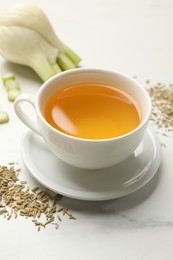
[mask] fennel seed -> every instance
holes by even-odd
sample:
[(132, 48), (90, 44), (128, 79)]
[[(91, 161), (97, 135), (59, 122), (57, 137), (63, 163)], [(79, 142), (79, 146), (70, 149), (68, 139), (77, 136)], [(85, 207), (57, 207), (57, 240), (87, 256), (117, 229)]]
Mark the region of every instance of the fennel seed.
[[(160, 82), (156, 83), (157, 84), (152, 84), (148, 81), (149, 86), (147, 86), (147, 90), (151, 98), (152, 104), (152, 108), (151, 119), (155, 124), (157, 128), (162, 130), (166, 130), (170, 132), (173, 132), (173, 84), (164, 84)], [(165, 132), (162, 134), (166, 136)]]
[[(61, 207), (60, 209), (56, 203), (63, 197), (57, 193), (55, 196), (49, 195), (48, 190), (44, 191), (37, 187), (30, 189), (27, 184), (27, 182), (19, 179), (19, 173), (22, 171), (19, 169), (15, 170), (15, 165), (12, 163), (10, 163), (9, 166), (0, 166), (0, 214), (9, 221), (13, 216), (16, 220), (19, 214), (21, 217), (30, 218), (33, 224), (38, 227), (39, 232), (41, 227), (45, 227), (50, 224), (54, 223), (55, 217), (58, 221), (62, 221), (58, 214), (68, 214), (71, 219), (72, 213), (66, 208)], [(57, 221), (55, 226), (56, 230), (59, 226), (59, 223)]]

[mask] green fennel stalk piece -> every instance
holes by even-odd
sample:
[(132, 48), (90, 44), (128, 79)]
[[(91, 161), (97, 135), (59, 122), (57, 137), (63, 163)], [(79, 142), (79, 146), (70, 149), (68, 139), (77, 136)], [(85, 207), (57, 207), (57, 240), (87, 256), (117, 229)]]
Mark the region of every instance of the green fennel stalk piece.
[(0, 124), (3, 124), (8, 122), (9, 121), (9, 117), (7, 112), (4, 111), (0, 111)]
[(17, 97), (21, 92), (20, 86), (18, 81), (16, 79), (15, 75), (12, 73), (7, 73), (2, 76), (2, 79), (4, 86), (6, 89), (8, 95), (8, 99), (10, 102), (14, 102)]

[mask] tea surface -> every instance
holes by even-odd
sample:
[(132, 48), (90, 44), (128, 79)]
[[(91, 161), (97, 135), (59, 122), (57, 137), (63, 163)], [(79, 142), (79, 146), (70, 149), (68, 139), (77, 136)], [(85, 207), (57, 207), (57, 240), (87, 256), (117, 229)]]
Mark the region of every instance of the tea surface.
[(60, 89), (51, 95), (46, 101), (44, 109), (44, 116), (47, 122), (55, 128), (62, 132), (76, 137), (88, 139), (100, 139), (118, 137), (131, 131), (139, 125), (140, 121), (140, 111), (136, 103), (130, 96), (114, 87), (102, 85), (89, 85), (75, 85)]

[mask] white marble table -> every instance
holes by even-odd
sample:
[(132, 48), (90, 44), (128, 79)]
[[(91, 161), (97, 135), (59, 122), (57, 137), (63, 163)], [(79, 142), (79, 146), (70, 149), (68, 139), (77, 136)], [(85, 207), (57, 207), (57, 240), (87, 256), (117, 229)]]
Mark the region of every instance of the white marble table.
[[(88, 202), (71, 199), (64, 197), (61, 202), (63, 206), (68, 207), (76, 217), (76, 222), (65, 219), (58, 230), (48, 227), (38, 233), (32, 222), (24, 218), (12, 219), (8, 221), (0, 216), (0, 259), (8, 260), (39, 259), (45, 260), (50, 259), (79, 259), (86, 260), (91, 259), (146, 260), (169, 260), (173, 259), (173, 176), (172, 172), (173, 164), (172, 156), (173, 152), (173, 138), (160, 136), (160, 140), (166, 144), (166, 148), (162, 147), (162, 160), (160, 168), (154, 178), (144, 187), (131, 195), (110, 201), (98, 202)], [(33, 0), (32, 2), (38, 5), (45, 10), (61, 39), (79, 53), (85, 66), (115, 69), (133, 76), (138, 76), (139, 81), (151, 80), (155, 82), (173, 83), (173, 32), (172, 28), (173, 20), (173, 2), (169, 0), (127, 0), (123, 1), (113, 0), (77, 0), (49, 1)], [(26, 128), (15, 115), (12, 104), (6, 100), (6, 92), (0, 83), (0, 107), (8, 111), (10, 116), (10, 122), (5, 125), (0, 125), (0, 165), (13, 161), (18, 161), (22, 171), (22, 176), (31, 187), (39, 184), (31, 176), (22, 162), (19, 145), (22, 136)], [(0, 74), (10, 71), (14, 72), (20, 82), (23, 92), (35, 94), (41, 84), (39, 78), (28, 68), (8, 63), (0, 58)], [(18, 1), (12, 0), (0, 2), (0, 9), (2, 10)]]

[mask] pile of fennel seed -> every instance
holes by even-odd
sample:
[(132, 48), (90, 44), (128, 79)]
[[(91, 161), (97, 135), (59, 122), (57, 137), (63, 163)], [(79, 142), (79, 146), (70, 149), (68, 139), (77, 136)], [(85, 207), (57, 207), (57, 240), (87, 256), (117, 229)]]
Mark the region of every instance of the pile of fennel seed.
[(151, 98), (152, 104), (152, 108), (151, 119), (155, 124), (158, 129), (161, 129), (173, 132), (173, 84), (164, 84), (159, 82), (155, 84), (151, 84), (150, 81), (147, 81), (147, 90)]
[(41, 190), (37, 187), (30, 189), (28, 186), (26, 181), (22, 181), (19, 179), (20, 169), (15, 170), (13, 163), (12, 163), (7, 166), (0, 166), (0, 216), (4, 216), (8, 221), (12, 218), (17, 218), (19, 215), (26, 218), (31, 219), (34, 224), (38, 229), (39, 232), (41, 228), (45, 228), (48, 225), (52, 225), (57, 229), (62, 219), (62, 216), (66, 216), (70, 219), (75, 219), (71, 212), (66, 208), (58, 207), (57, 202), (63, 197), (57, 193), (55, 196), (52, 196), (46, 191)]

